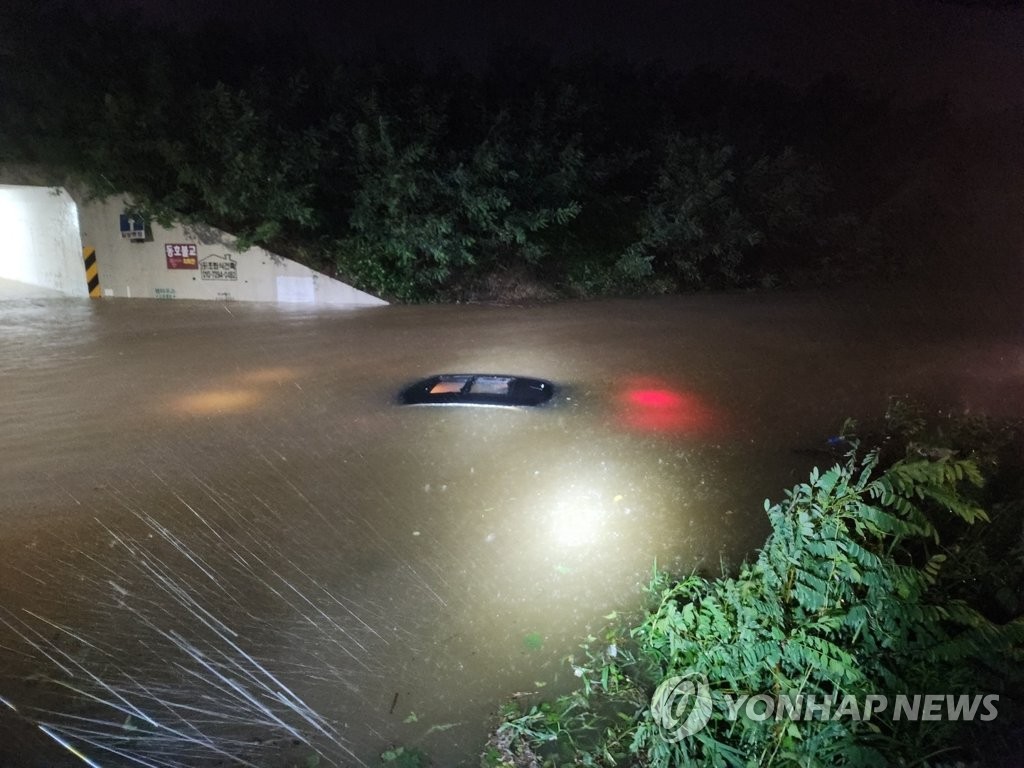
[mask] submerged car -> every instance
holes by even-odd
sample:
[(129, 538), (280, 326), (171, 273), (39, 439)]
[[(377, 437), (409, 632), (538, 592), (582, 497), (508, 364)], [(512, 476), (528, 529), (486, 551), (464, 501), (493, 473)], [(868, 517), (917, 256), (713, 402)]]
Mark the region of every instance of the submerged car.
[(460, 374), (436, 375), (418, 382), (403, 390), (399, 397), (401, 403), (408, 405), (467, 405), (490, 406), (539, 406), (549, 401), (555, 393), (555, 386), (550, 382), (540, 379), (509, 375), (487, 374)]

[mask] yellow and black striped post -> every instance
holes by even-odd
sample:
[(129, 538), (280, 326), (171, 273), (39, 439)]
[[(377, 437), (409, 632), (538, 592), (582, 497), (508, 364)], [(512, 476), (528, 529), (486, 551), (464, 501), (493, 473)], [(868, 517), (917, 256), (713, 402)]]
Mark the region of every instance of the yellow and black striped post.
[(83, 248), (83, 253), (87, 283), (90, 298), (100, 298), (101, 296), (99, 279), (95, 248), (91, 247)]

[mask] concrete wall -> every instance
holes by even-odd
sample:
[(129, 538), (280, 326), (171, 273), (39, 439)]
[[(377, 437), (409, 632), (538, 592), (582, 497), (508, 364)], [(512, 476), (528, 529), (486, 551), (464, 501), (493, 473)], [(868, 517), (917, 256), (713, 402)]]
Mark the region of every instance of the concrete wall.
[(387, 304), (383, 300), (258, 247), (239, 251), (230, 235), (216, 229), (178, 226), (166, 228), (154, 223), (149, 223), (146, 242), (131, 242), (121, 237), (119, 216), (127, 208), (124, 198), (112, 197), (104, 201), (90, 201), (79, 195), (79, 217), (82, 246), (96, 248), (101, 291), (104, 296), (255, 301), (341, 306), (371, 306)]
[(84, 297), (88, 294), (79, 229), (78, 211), (74, 201), (64, 189), (36, 186), (0, 185), (0, 281), (0, 296), (63, 295)]
[(2, 166), (0, 174), (0, 198), (0, 297), (61, 295), (88, 296), (82, 248), (95, 248), (101, 297), (200, 299), (250, 301), (347, 307), (385, 305), (383, 300), (258, 247), (238, 251), (233, 236), (211, 227), (163, 227), (151, 222), (145, 242), (132, 242), (121, 237), (120, 216), (127, 207), (123, 196), (97, 201), (79, 189), (56, 186), (37, 168), (29, 166)]

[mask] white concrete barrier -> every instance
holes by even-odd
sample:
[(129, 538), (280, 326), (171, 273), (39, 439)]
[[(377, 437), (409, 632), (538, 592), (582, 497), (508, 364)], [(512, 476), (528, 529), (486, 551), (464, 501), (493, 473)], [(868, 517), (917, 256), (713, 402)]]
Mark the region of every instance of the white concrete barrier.
[(84, 297), (88, 295), (76, 203), (64, 189), (34, 186), (0, 185), (0, 278), (5, 282), (0, 287), (0, 297), (60, 295)]
[(128, 208), (124, 198), (112, 197), (102, 201), (79, 200), (82, 246), (96, 248), (103, 296), (253, 301), (350, 307), (385, 305), (385, 301), (257, 246), (239, 251), (231, 235), (210, 227), (189, 227), (177, 225), (167, 228), (155, 223), (147, 223), (145, 241), (134, 242), (121, 236), (120, 217)]

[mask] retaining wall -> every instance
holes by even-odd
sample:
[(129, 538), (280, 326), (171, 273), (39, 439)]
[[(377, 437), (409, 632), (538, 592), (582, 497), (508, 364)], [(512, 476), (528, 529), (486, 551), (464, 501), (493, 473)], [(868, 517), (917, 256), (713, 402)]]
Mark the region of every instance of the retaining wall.
[[(0, 296), (47, 295), (90, 296), (103, 297), (251, 301), (348, 307), (385, 305), (386, 301), (258, 247), (239, 250), (232, 235), (210, 227), (144, 225), (144, 239), (136, 241), (123, 237), (121, 216), (128, 210), (126, 198), (117, 196), (98, 201), (73, 188), (0, 184)], [(0, 169), (0, 181), (38, 182), (31, 169)]]
[(83, 297), (88, 295), (76, 203), (64, 189), (32, 186), (0, 185), (0, 281), (0, 294), (24, 296), (37, 295), (62, 295)]

